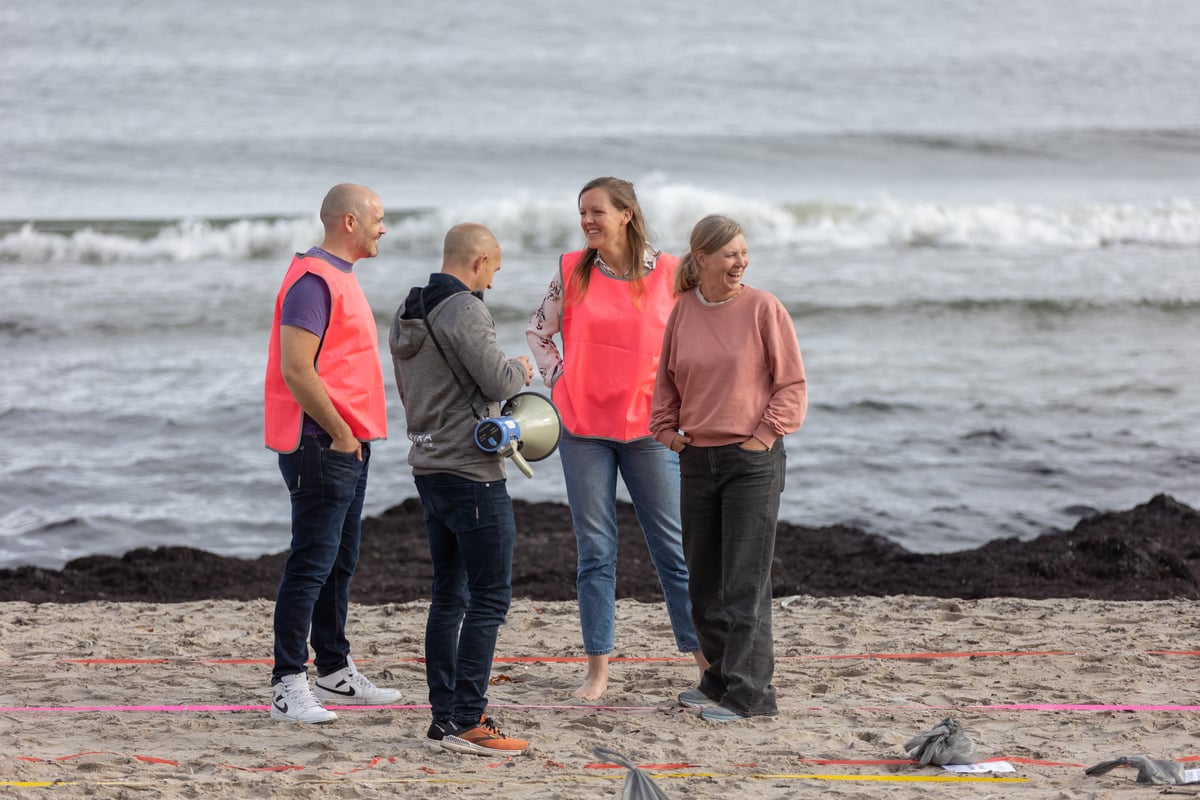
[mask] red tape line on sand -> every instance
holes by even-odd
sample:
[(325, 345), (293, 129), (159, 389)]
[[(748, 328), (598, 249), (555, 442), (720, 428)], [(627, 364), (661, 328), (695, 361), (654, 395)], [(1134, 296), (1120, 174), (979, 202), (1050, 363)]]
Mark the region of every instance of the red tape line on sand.
[[(144, 763), (168, 765), (178, 767), (181, 763), (170, 759), (105, 751), (88, 752), (48, 758), (18, 755), (15, 759), (30, 762), (60, 762), (93, 755), (113, 755), (132, 758)], [(799, 763), (826, 766), (910, 766), (918, 763), (911, 759), (822, 759), (797, 757)], [(1050, 761), (1016, 756), (998, 756), (985, 759), (978, 763), (1007, 762), (1039, 766), (1077, 769), (1086, 767), (1083, 763)], [(252, 767), (219, 762), (218, 767), (252, 773), (276, 773), (307, 770), (305, 765), (288, 764)], [(380, 767), (400, 763), (396, 756), (375, 756), (364, 766), (346, 770), (332, 770), (330, 774), (345, 776), (375, 770)], [(637, 765), (644, 770), (659, 772), (678, 772), (682, 770), (705, 769), (705, 765), (688, 762), (652, 763)], [(583, 765), (584, 770), (622, 770), (626, 768), (607, 762), (593, 762)], [(1181, 762), (1200, 761), (1200, 755), (1175, 758)], [(736, 768), (757, 768), (759, 763), (728, 765)], [(504, 765), (512, 759), (505, 759), (486, 765), (490, 768)], [(438, 772), (427, 766), (419, 766), (420, 770), (431, 775)], [(560, 762), (547, 761), (545, 766), (563, 768)], [(687, 773), (672, 777), (690, 777)]]
[[(88, 751), (80, 753), (43, 758), (35, 756), (14, 756), (15, 760), (39, 763), (62, 762), (90, 756), (109, 755), (130, 758), (142, 763), (180, 767), (182, 762), (153, 756), (105, 751)], [(843, 759), (809, 758), (798, 756), (797, 763), (827, 766), (910, 766), (919, 763), (913, 759), (882, 758), (872, 759)], [(1078, 769), (1087, 766), (1083, 763), (1054, 761), (1017, 756), (992, 756), (978, 763), (1007, 762), (1038, 766)], [(274, 773), (306, 770), (305, 765), (287, 764), (251, 767), (219, 762), (218, 767), (253, 773)], [(400, 762), (396, 756), (373, 756), (366, 765), (346, 770), (331, 770), (333, 775), (350, 775), (370, 771)], [(712, 768), (691, 762), (639, 764), (640, 769), (660, 772)], [(610, 762), (593, 762), (583, 765), (584, 770), (621, 770), (625, 768)], [(1184, 762), (1200, 761), (1200, 755), (1175, 757), (1175, 761)], [(547, 759), (544, 766), (563, 769), (562, 763)], [(737, 768), (757, 768), (757, 763), (739, 764), (727, 765)], [(491, 767), (501, 766), (512, 759), (504, 759), (487, 765)], [(436, 770), (421, 765), (420, 770), (429, 774), (436, 774)]]
[(32, 762), (66, 761), (88, 756), (101, 755), (111, 755), (134, 759), (140, 762), (173, 766), (180, 766), (180, 762), (173, 760), (144, 755), (119, 753), (108, 751), (90, 751), (86, 752), (48, 758), (44, 758), (29, 756), (16, 756), (16, 760)]

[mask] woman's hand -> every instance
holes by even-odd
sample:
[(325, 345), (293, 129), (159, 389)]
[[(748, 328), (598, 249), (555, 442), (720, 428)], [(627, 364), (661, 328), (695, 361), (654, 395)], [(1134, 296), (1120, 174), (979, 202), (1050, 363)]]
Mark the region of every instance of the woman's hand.
[(677, 433), (672, 440), (669, 446), (671, 450), (677, 453), (681, 452), (692, 440), (691, 436), (681, 433)]
[(763, 442), (756, 437), (752, 437), (740, 444), (740, 448), (748, 451), (759, 452), (765, 451), (769, 449)]

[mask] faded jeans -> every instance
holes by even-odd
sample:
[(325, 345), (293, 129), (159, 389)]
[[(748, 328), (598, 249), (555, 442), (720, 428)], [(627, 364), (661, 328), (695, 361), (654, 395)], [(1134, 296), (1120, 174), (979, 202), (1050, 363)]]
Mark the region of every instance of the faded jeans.
[(771, 569), (781, 493), (783, 488), (785, 455), (782, 438), (768, 451), (747, 451), (736, 444), (717, 447), (685, 447), (679, 456), (681, 468), (683, 544), (691, 577), (692, 614), (702, 651), (710, 665), (701, 678), (700, 690), (729, 709), (746, 716), (777, 714), (776, 692), (772, 682), (774, 668)]
[(628, 490), (663, 592), (666, 607), (679, 652), (691, 653), (700, 649), (691, 618), (691, 604), (688, 594), (688, 570), (684, 559), (679, 515), (679, 468), (676, 454), (650, 437), (624, 442), (605, 439), (573, 436), (565, 431), (558, 445), (577, 545), (577, 598), (586, 655), (607, 655), (615, 648), (615, 602), (617, 559), (616, 481), (618, 470)]

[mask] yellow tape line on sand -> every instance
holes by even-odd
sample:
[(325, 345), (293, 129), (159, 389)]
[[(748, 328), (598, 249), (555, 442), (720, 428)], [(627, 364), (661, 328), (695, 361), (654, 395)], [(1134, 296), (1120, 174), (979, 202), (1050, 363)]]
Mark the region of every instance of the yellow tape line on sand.
[(0, 787), (41, 788), (48, 788), (84, 785), (89, 786), (118, 786), (126, 788), (161, 788), (163, 781), (154, 782), (140, 781), (81, 781), (52, 780), (48, 781), (0, 781)]
[(1028, 782), (1029, 778), (1021, 777), (961, 776), (953, 775), (879, 775), (829, 774), (756, 774), (748, 776), (757, 779), (798, 779), (862, 781), (911, 782), (926, 782), (930, 783), (951, 782), (974, 783), (1013, 783)]

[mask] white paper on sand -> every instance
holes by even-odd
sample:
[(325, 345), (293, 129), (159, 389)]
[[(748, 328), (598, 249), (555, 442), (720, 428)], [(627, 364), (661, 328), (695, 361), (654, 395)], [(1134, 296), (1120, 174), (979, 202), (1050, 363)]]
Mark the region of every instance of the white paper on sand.
[(1010, 762), (1004, 761), (991, 761), (987, 762), (964, 765), (944, 765), (942, 768), (948, 771), (965, 774), (974, 774), (998, 772), (1016, 772), (1015, 768)]
[[(993, 761), (967, 765), (946, 765), (942, 768), (955, 773), (968, 774), (975, 774), (993, 772), (1016, 772), (1015, 768), (1011, 763), (1004, 761)], [(1184, 770), (1184, 784), (1190, 784), (1200, 783), (1200, 769)]]

